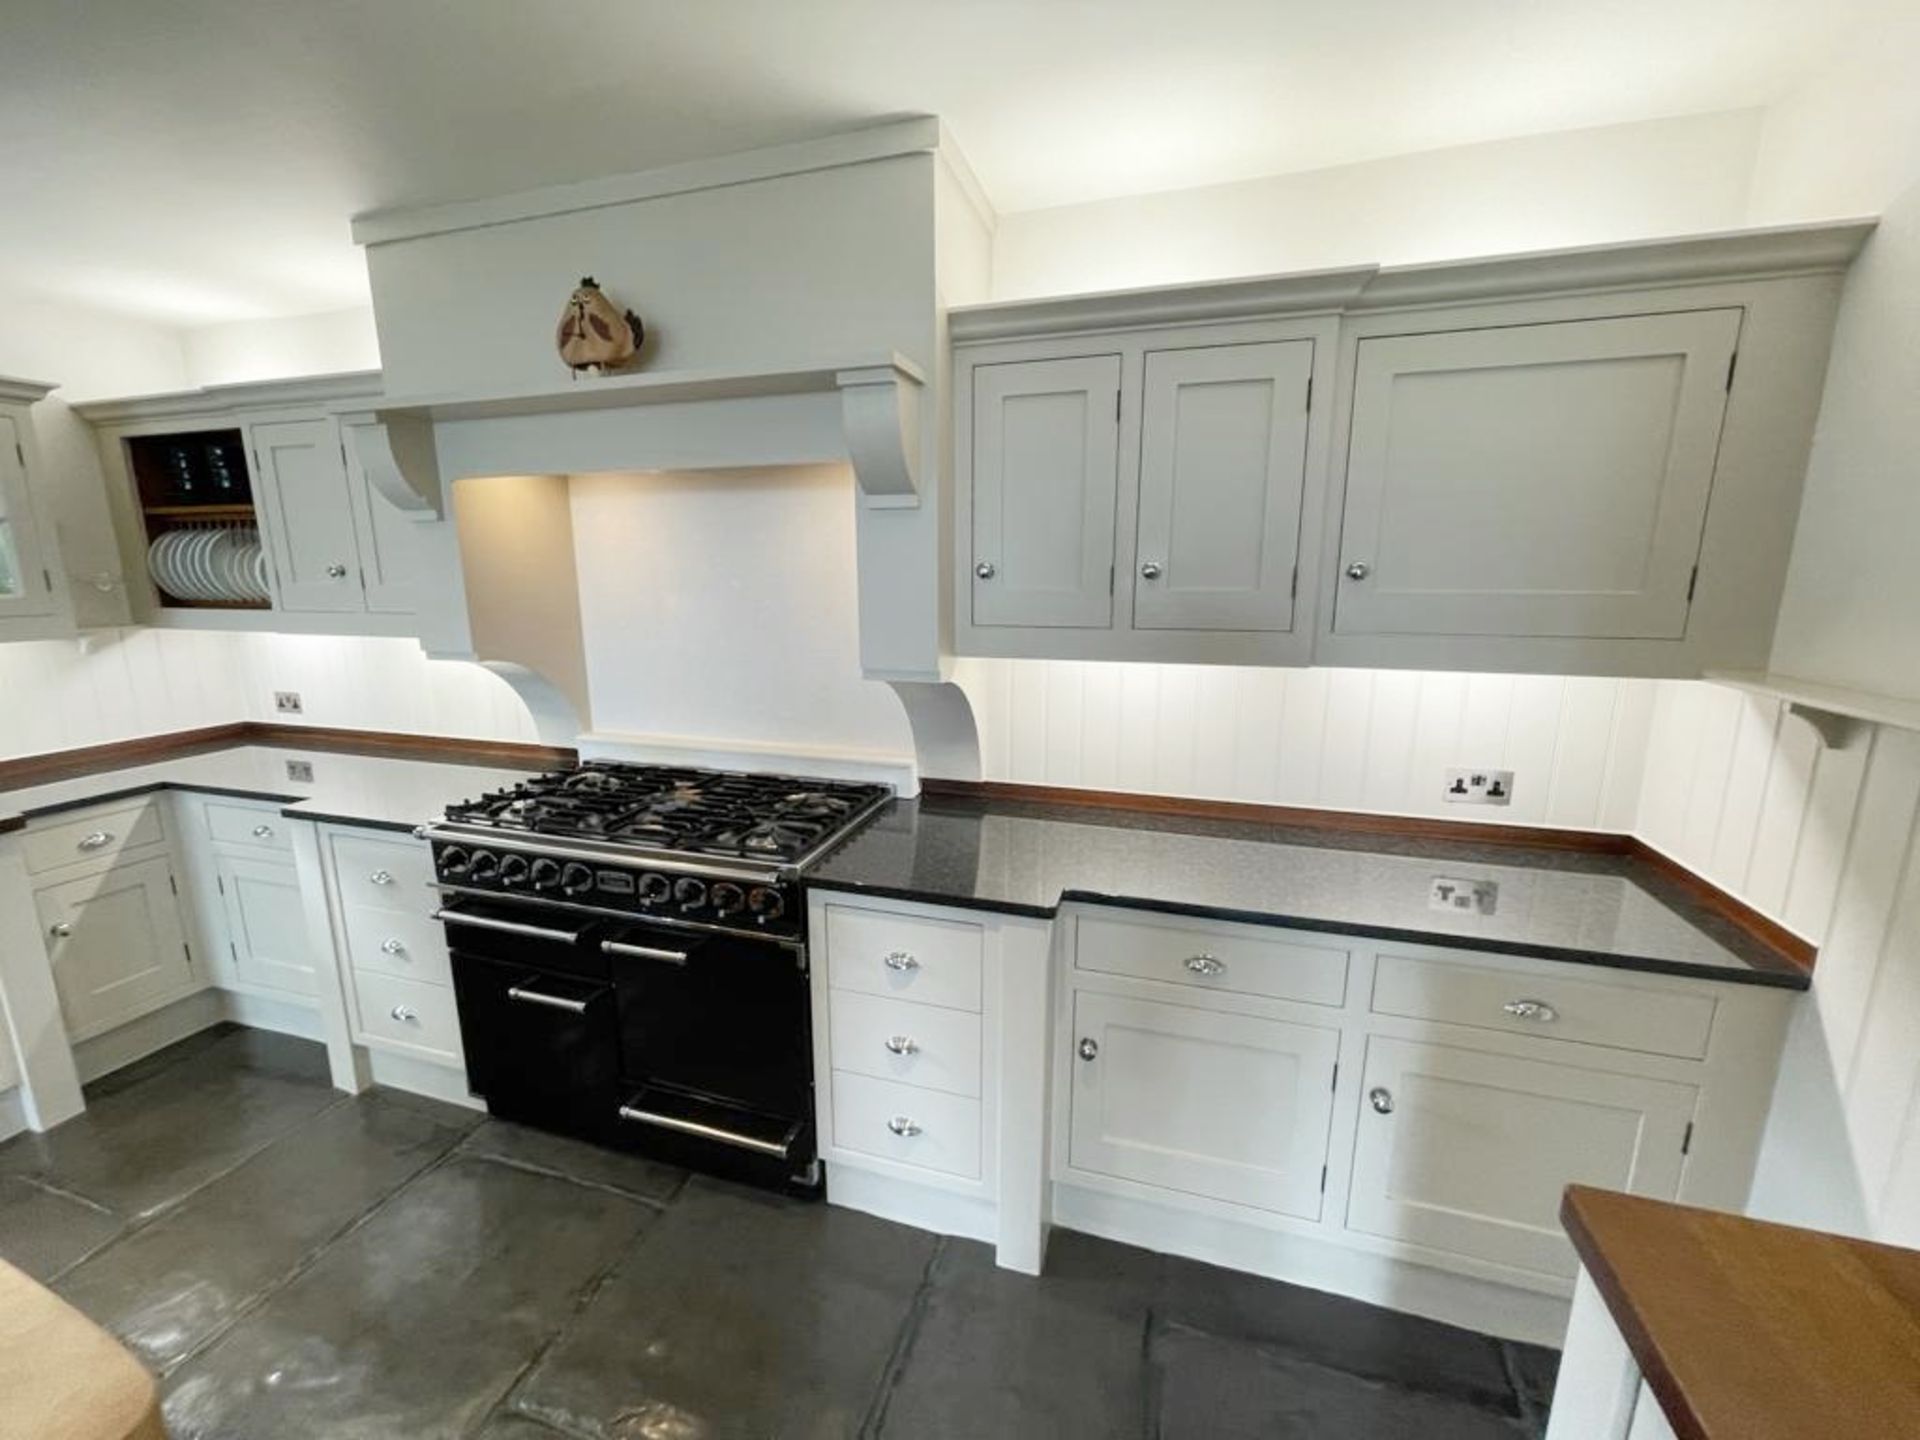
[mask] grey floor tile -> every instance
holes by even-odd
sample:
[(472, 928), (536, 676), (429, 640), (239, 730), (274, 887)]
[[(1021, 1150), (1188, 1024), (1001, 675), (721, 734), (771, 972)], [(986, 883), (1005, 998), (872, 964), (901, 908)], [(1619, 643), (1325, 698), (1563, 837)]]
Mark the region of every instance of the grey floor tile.
[(1069, 1232), (1054, 1232), (1044, 1277), (1037, 1279), (996, 1268), (990, 1248), (970, 1242), (950, 1241), (934, 1265), (923, 1308), (884, 1402), (876, 1433), (905, 1440), (961, 1440), (965, 1437), (996, 1437), (1000, 1440), (1098, 1440), (1142, 1434), (1146, 1397), (1144, 1349), (1146, 1323), (1161, 1267), (1159, 1256)]
[(377, 1086), (370, 1094), (376, 1094), (385, 1102), (414, 1110), (439, 1124), (465, 1134), (486, 1121), (487, 1117), (484, 1111), (401, 1090)]
[(1155, 1309), (1158, 1317), (1172, 1324), (1218, 1336), (1250, 1341), (1358, 1376), (1518, 1414), (1519, 1409), (1498, 1341), (1485, 1335), (1322, 1292), (1183, 1259), (1168, 1258), (1166, 1287)]
[(686, 1171), (638, 1155), (605, 1149), (580, 1141), (496, 1119), (487, 1119), (475, 1129), (463, 1145), (465, 1152), (548, 1170), (591, 1184), (605, 1185), (656, 1202), (665, 1202), (677, 1193), (686, 1179)]
[(15, 1175), (0, 1175), (0, 1258), (37, 1280), (45, 1282), (119, 1233), (124, 1223), (107, 1211), (76, 1198), (49, 1190), (34, 1181)]
[(452, 1440), (480, 1427), (514, 1380), (576, 1310), (584, 1291), (623, 1254), (658, 1212), (626, 1197), (508, 1166), (457, 1158), (420, 1177), (219, 1340), (175, 1371), (167, 1383), (166, 1415), (174, 1440), (257, 1440), (264, 1436), (407, 1437), (411, 1440)]
[(1504, 1347), (1525, 1417), (1535, 1429), (1544, 1432), (1544, 1422), (1550, 1409), (1561, 1358), (1560, 1352), (1547, 1347), (1506, 1341)]
[(266, 1063), (258, 1063), (239, 1033), (150, 1076), (140, 1085), (99, 1098), (81, 1115), (47, 1133), (22, 1135), (0, 1146), (0, 1173), (38, 1176), (131, 1219), (152, 1215), (343, 1098), (324, 1081), (306, 1077), (296, 1060), (305, 1053), (267, 1047)]
[[(566, 1440), (565, 1434), (524, 1416), (504, 1412), (495, 1415), (470, 1434), (470, 1440)], [(635, 1432), (634, 1440), (654, 1440), (643, 1432)], [(660, 1440), (679, 1440), (679, 1437), (662, 1436)]]
[(512, 1408), (572, 1431), (606, 1437), (819, 1437), (852, 1435), (874, 1402), (937, 1243), (933, 1236), (841, 1209), (795, 1201), (695, 1178), (513, 1395)]
[(232, 1322), (245, 1307), (285, 1279), (311, 1254), (456, 1145), (460, 1134), (412, 1110), (365, 1096), (332, 1108), (281, 1138), (236, 1169), (205, 1186), (176, 1208), (71, 1270), (57, 1287), (65, 1298), (125, 1341), (150, 1368), (163, 1373)]
[(1219, 1337), (1171, 1325), (1155, 1329), (1150, 1349), (1157, 1398), (1154, 1433), (1158, 1440), (1395, 1440), (1522, 1440), (1526, 1433), (1517, 1418), (1452, 1399), (1356, 1376), (1243, 1340)]
[(220, 1022), (86, 1084), (83, 1090), (89, 1102), (138, 1085), (163, 1070), (204, 1051), (230, 1036), (240, 1032), (243, 1027), (227, 1022)]

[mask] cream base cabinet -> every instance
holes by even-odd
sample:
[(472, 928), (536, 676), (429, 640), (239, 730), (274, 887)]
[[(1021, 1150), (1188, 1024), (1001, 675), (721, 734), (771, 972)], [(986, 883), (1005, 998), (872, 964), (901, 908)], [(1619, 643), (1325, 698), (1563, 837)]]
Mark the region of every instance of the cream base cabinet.
[(1699, 1091), (1690, 1085), (1456, 1047), (1370, 1037), (1347, 1223), (1355, 1231), (1571, 1281), (1578, 1265), (1557, 1213), (1564, 1188), (1579, 1183), (1670, 1200), (1678, 1189)]
[(1357, 344), (1334, 632), (1677, 640), (1684, 635), (1742, 317), (1737, 307), (1406, 335), (1368, 336)]
[(1341, 1039), (1339, 1030), (1201, 1010), (1082, 990), (1074, 996), (1074, 1050), (1069, 1158), (1072, 1168), (1312, 1220), (1319, 1217), (1331, 1122), (1334, 1074)]
[(290, 862), (221, 853), (216, 860), (217, 889), (223, 900), (228, 942), (236, 980), (244, 986), (311, 998), (316, 992), (316, 972), (305, 927), (303, 903), (295, 869)]
[(34, 893), (69, 1039), (78, 1042), (133, 1020), (200, 987), (180, 925), (171, 862), (163, 855), (40, 886)]

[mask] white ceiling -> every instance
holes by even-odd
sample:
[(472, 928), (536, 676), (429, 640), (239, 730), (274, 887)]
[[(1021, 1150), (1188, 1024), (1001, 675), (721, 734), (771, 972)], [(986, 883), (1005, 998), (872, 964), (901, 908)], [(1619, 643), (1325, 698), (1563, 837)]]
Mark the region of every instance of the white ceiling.
[(490, 195), (785, 141), (912, 111), (941, 114), (1003, 212), (1242, 178), (1523, 134), (1763, 104), (1783, 93), (1880, 0), (980, 0), (32, 0), (7, 0), (0, 35), (0, 290), (46, 299), (72, 299), (177, 325), (308, 313), (362, 303), (366, 279), (345, 223), (353, 213), (404, 203)]

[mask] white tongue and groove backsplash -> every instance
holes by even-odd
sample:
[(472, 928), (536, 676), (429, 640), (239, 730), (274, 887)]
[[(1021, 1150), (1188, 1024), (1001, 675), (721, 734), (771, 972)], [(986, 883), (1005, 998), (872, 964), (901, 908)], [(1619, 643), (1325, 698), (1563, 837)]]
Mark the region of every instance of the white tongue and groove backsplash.
[[(956, 678), (969, 695), (981, 729), (984, 777), (993, 780), (1527, 824), (1623, 831), (1633, 827), (1657, 681), (1370, 670), (1305, 670), (1043, 661), (962, 661)], [(1448, 769), (1479, 767), (1514, 771), (1512, 802), (1504, 807), (1451, 804), (1444, 797)]]

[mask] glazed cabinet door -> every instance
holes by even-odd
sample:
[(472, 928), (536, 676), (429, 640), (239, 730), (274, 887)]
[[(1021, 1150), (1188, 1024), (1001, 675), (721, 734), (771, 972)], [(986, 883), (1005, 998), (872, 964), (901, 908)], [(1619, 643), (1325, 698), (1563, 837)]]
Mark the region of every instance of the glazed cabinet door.
[(1348, 1217), (1350, 1229), (1550, 1276), (1572, 1278), (1578, 1265), (1557, 1217), (1565, 1186), (1578, 1183), (1660, 1198), (1676, 1194), (1698, 1090), (1690, 1086), (1491, 1053), (1377, 1037), (1369, 1040)]
[(1313, 342), (1304, 341), (1153, 351), (1145, 355), (1137, 543), (1134, 567), (1134, 626), (1138, 629), (1284, 631), (1292, 629), (1307, 445), (1308, 393), (1313, 361)]
[(1308, 1219), (1319, 1218), (1330, 1128), (1333, 1078), (1340, 1038), (1337, 1030), (1081, 991), (1075, 996), (1069, 1160), (1076, 1169)]
[(972, 369), (971, 451), (973, 567), (971, 614), (975, 626), (1106, 627), (1112, 625), (1114, 544), (1118, 487), (1118, 438), (1121, 359), (1116, 355), (981, 364)]
[(328, 420), (296, 420), (249, 425), (248, 438), (255, 466), (255, 491), (276, 576), (277, 609), (291, 613), (362, 613), (367, 609), (344, 451), (337, 428)]
[(0, 411), (0, 622), (16, 617), (49, 615), (57, 608), (51, 581), (44, 568), (28, 484), (25, 438), (21, 428), (26, 422), (24, 410), (17, 417)]
[(224, 904), (228, 940), (238, 982), (249, 986), (306, 996), (316, 994), (316, 977), (295, 868), (289, 863), (222, 854), (216, 860), (217, 887)]
[(70, 1040), (81, 1040), (153, 1011), (198, 987), (182, 933), (169, 861), (158, 857), (50, 886), (36, 892), (36, 903)]
[(1742, 311), (1731, 308), (1360, 339), (1358, 343), (1333, 627), (1340, 634), (1676, 639), (1684, 636)]

